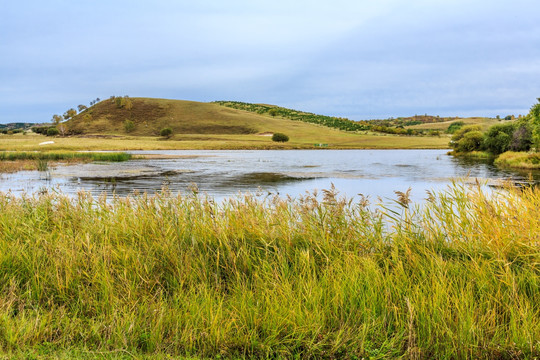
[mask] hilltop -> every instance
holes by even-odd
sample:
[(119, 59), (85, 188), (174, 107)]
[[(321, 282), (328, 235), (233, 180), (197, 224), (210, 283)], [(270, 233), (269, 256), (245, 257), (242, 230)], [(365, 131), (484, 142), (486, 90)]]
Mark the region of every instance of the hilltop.
[[(139, 136), (159, 136), (160, 130), (165, 127), (170, 127), (174, 134), (251, 134), (263, 131), (268, 131), (275, 124), (269, 124), (266, 117), (254, 114), (249, 114), (222, 107), (216, 104), (191, 101), (161, 99), (116, 97), (99, 102), (70, 119), (66, 124), (70, 132), (74, 134), (127, 134)], [(132, 128), (125, 127), (131, 122)]]

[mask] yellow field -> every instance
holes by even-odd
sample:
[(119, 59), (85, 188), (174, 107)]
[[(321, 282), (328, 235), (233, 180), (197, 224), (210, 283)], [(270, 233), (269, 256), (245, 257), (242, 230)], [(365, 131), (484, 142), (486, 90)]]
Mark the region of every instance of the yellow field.
[[(277, 143), (272, 141), (270, 136), (252, 134), (244, 135), (233, 134), (225, 135), (175, 134), (168, 140), (158, 137), (142, 137), (117, 135), (113, 137), (57, 137), (53, 138), (35, 134), (19, 135), (0, 135), (0, 151), (37, 151), (80, 150), (159, 150), (182, 149), (301, 149), (318, 148), (317, 144), (327, 144), (327, 148), (338, 149), (435, 149), (448, 148), (449, 138), (445, 136), (437, 137), (411, 137), (376, 134), (354, 134), (326, 128), (322, 129), (318, 126), (290, 121), (290, 126), (281, 130), (290, 136), (290, 141), (286, 143)], [(46, 141), (54, 141), (54, 144), (38, 145)]]
[(455, 122), (463, 121), (466, 125), (480, 125), (483, 131), (496, 124), (503, 121), (492, 118), (476, 117), (472, 117), (470, 118), (459, 118), (454, 120), (442, 122), (431, 123), (415, 125), (411, 126), (407, 126), (407, 128), (416, 129), (438, 130), (442, 131), (446, 131), (449, 125)]

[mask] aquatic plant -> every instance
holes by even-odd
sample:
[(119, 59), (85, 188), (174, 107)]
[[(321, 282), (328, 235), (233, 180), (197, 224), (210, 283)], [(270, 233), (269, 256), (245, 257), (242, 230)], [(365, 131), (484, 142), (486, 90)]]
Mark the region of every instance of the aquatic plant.
[(7, 152), (0, 152), (0, 161), (32, 160), (39, 160), (58, 161), (74, 159), (84, 159), (92, 161), (100, 161), (119, 162), (131, 160), (131, 154), (120, 152), (13, 152), (11, 151)]
[(324, 190), (322, 199), (311, 193), (297, 199), (244, 195), (218, 203), (195, 192), (185, 196), (167, 193), (110, 199), (104, 195), (96, 199), (84, 191), (74, 198), (51, 192), (18, 197), (0, 193), (0, 351), (5, 354), (68, 352), (105, 355), (110, 354), (184, 355), (201, 357), (366, 358), (457, 358), (533, 358), (540, 355), (540, 232), (540, 190), (529, 188), (486, 195), (480, 187), (471, 189), (457, 183), (445, 192), (431, 193), (425, 207), (412, 206), (403, 192), (396, 208), (341, 198), (335, 189)]

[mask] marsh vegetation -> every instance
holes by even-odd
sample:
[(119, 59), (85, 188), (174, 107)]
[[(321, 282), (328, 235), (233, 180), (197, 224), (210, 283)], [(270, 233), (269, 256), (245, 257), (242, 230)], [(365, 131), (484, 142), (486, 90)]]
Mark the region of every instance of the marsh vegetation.
[(389, 358), (532, 358), (540, 354), (540, 271), (539, 266), (540, 190), (529, 188), (487, 195), (478, 187), (470, 189), (457, 183), (444, 192), (432, 193), (423, 209), (412, 206), (403, 192), (393, 206), (368, 206), (367, 201), (352, 202), (339, 196), (334, 189), (293, 199), (274, 197), (259, 199), (248, 195), (217, 203), (196, 193), (176, 197), (165, 191), (157, 195), (108, 199), (81, 193), (73, 199), (54, 192), (18, 197), (0, 193), (0, 291), (0, 350), (5, 354), (36, 354), (61, 351), (95, 354), (183, 355), (210, 357)]

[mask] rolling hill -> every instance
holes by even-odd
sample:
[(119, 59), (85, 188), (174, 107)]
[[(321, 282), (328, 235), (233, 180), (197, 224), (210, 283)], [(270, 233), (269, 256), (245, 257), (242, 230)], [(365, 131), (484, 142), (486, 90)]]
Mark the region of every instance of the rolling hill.
[[(268, 131), (268, 127), (273, 128), (272, 124), (268, 124), (267, 117), (226, 108), (216, 104), (191, 101), (143, 98), (114, 98), (99, 102), (86, 110), (80, 113), (66, 123), (69, 131), (75, 134), (92, 134), (96, 133), (113, 134), (127, 134), (141, 136), (152, 136), (159, 135), (161, 129), (168, 126), (173, 130), (173, 134), (251, 134), (263, 131)], [(126, 122), (132, 122), (132, 130), (126, 130)]]
[[(449, 140), (444, 136), (400, 136), (371, 132), (368, 127), (353, 129), (342, 128), (344, 124), (349, 126), (350, 120), (299, 112), (300, 118), (296, 118), (267, 112), (259, 113), (243, 109), (232, 108), (218, 103), (206, 103), (193, 101), (145, 98), (113, 97), (93, 104), (60, 125), (61, 135), (70, 135), (58, 137), (54, 146), (60, 149), (93, 149), (97, 147), (104, 149), (173, 149), (257, 149), (280, 148), (314, 148), (318, 147), (339, 148), (446, 148)], [(271, 134), (276, 132), (285, 133), (291, 140), (286, 143), (276, 143), (271, 140)], [(166, 139), (160, 137), (160, 130), (166, 127), (172, 128), (172, 135)], [(105, 139), (98, 144), (90, 145), (89, 140)], [(32, 140), (26, 146), (31, 147)]]

